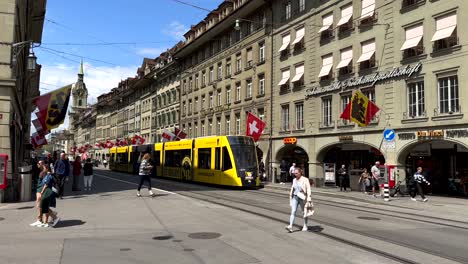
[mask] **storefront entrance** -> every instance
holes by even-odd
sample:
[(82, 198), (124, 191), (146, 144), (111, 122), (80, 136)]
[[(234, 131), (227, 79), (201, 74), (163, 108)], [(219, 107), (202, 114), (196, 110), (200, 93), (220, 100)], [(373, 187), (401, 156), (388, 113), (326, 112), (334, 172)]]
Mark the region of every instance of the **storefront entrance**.
[[(296, 145), (285, 145), (284, 147), (279, 150), (276, 156), (276, 163), (280, 165), (283, 159), (289, 167), (292, 166), (292, 163), (295, 163), (297, 167), (304, 169), (304, 176), (309, 177), (309, 168), (308, 161), (309, 163), (309, 158), (307, 153), (303, 148)], [(292, 181), (292, 177), (288, 176), (288, 181)], [(279, 171), (276, 173), (279, 174)]]
[(458, 196), (463, 195), (463, 189), (460, 183), (462, 177), (468, 177), (468, 164), (466, 161), (468, 157), (468, 148), (459, 143), (446, 140), (433, 140), (415, 143), (402, 150), (399, 156), (399, 163), (405, 165), (405, 170), (407, 177), (413, 175), (418, 167), (423, 167), (423, 174), (431, 184), (425, 187), (425, 191), (433, 194)]
[(382, 165), (385, 164), (385, 159), (382, 153), (374, 147), (363, 143), (338, 143), (323, 149), (317, 154), (317, 161), (324, 164), (325, 185), (331, 186), (337, 184), (338, 184), (337, 170), (344, 164), (349, 176), (349, 186), (354, 190), (359, 189), (358, 180), (365, 167), (369, 173), (371, 168), (378, 160)]

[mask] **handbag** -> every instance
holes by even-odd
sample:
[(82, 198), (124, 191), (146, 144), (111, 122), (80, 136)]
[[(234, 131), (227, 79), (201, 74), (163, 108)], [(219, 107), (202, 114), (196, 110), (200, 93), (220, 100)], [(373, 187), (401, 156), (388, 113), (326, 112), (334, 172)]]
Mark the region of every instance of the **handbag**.
[(306, 207), (305, 217), (308, 217), (314, 215), (315, 211), (314, 210), (314, 206), (312, 201), (310, 201), (306, 204), (305, 208)]
[(301, 199), (304, 200), (306, 199), (305, 195), (302, 191), (298, 193), (297, 194), (296, 196)]

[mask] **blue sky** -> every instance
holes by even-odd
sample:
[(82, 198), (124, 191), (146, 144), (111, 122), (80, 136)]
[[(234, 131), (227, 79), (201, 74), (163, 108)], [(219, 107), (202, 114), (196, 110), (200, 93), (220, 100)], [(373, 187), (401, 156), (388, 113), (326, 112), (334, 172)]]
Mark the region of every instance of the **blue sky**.
[[(85, 82), (90, 94), (90, 101), (94, 103), (98, 95), (109, 91), (125, 78), (134, 76), (144, 57), (153, 58), (183, 39), (183, 35), (192, 24), (196, 24), (207, 15), (207, 11), (202, 10), (170, 0), (88, 0), (76, 1), (48, 0), (42, 41), (42, 45), (34, 50), (42, 67), (41, 82), (40, 86), (42, 94), (76, 81), (79, 67), (79, 61), (83, 58), (85, 69)], [(211, 10), (215, 8), (220, 4), (222, 0), (182, 0), (188, 3)], [(62, 45), (66, 43), (94, 44), (115, 43), (133, 43), (126, 45)]]
[[(38, 63), (42, 65), (40, 88), (42, 94), (69, 84), (76, 82), (81, 58), (84, 62), (84, 78), (89, 94), (87, 103), (95, 103), (99, 95), (108, 92), (122, 80), (136, 75), (137, 68), (141, 66), (144, 57), (155, 58), (162, 52), (173, 46), (180, 40), (184, 40), (183, 35), (190, 27), (206, 17), (208, 11), (182, 4), (175, 0), (83, 0), (79, 1), (63, 0), (48, 0), (41, 47), (34, 48), (35, 53), (38, 58)], [(179, 0), (190, 4), (213, 11), (223, 0)], [(61, 130), (68, 127), (68, 116), (64, 123), (56, 130)], [(101, 45), (106, 43), (133, 43), (129, 44)], [(64, 45), (68, 43), (82, 45)]]

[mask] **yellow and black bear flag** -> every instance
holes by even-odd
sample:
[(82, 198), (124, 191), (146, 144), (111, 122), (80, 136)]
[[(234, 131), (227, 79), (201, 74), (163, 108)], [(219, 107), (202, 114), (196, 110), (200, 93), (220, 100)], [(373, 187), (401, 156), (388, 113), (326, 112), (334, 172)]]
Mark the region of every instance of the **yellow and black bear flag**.
[(352, 121), (356, 123), (360, 126), (367, 126), (372, 119), (377, 113), (380, 109), (371, 101), (359, 90), (356, 90), (351, 98), (350, 103), (346, 107), (340, 116), (340, 118)]

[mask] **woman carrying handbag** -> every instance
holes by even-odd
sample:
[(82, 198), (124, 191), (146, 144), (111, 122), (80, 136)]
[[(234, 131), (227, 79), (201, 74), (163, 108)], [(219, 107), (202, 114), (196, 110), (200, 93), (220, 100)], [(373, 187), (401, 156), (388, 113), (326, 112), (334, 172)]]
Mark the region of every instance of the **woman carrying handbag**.
[(300, 206), (303, 212), (303, 217), (304, 221), (302, 231), (308, 231), (307, 221), (307, 217), (314, 213), (313, 209), (313, 205), (311, 199), (311, 189), (309, 179), (302, 176), (303, 172), (302, 168), (295, 168), (294, 173), (295, 174), (289, 196), (290, 200), (291, 211), (290, 220), (290, 224), (284, 228), (290, 232), (293, 232), (294, 221), (298, 206)]

